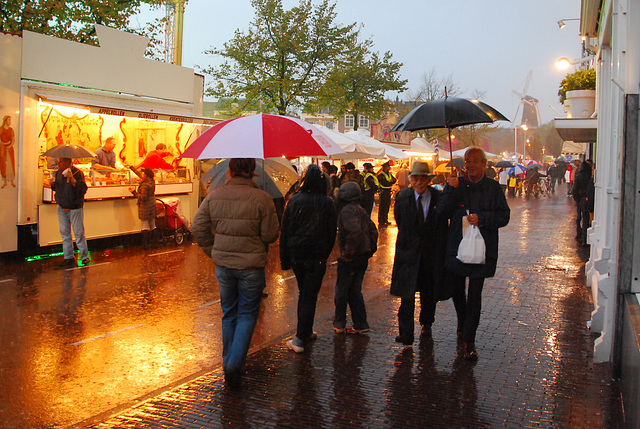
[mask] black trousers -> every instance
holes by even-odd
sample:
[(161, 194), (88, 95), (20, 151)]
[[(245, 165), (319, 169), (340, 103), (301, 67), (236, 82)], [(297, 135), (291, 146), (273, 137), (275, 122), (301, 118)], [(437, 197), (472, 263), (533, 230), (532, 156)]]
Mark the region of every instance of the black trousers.
[(451, 279), (453, 287), (453, 300), (457, 315), (458, 323), (458, 330), (461, 331), (463, 341), (467, 343), (474, 343), (477, 329), (480, 319), (482, 300), (482, 291), (485, 278), (469, 278), (468, 287), (468, 292), (466, 286), (466, 278), (458, 275), (452, 274)]
[[(433, 271), (427, 257), (426, 256), (421, 259), (417, 281), (415, 287), (415, 291), (420, 293), (420, 312), (419, 321), (421, 326), (431, 326), (435, 319), (436, 301), (434, 296)], [(410, 339), (414, 338), (415, 293), (401, 297), (401, 303), (398, 312), (399, 335)]]
[(378, 224), (382, 226), (388, 222), (388, 215), (391, 203), (391, 189), (381, 189), (380, 192), (378, 218)]

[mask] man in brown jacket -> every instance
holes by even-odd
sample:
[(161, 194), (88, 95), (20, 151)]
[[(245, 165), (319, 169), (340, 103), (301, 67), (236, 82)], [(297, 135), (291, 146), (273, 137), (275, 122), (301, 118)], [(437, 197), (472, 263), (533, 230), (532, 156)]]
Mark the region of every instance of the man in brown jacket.
[(275, 242), (279, 233), (279, 224), (272, 198), (265, 192), (259, 189), (253, 180), (256, 162), (251, 158), (234, 158), (229, 161), (229, 177), (224, 186), (213, 191), (204, 199), (197, 212), (192, 227), (192, 233), (197, 243), (214, 262), (219, 289), (222, 311), (223, 367), (226, 383), (232, 387), (238, 386), (244, 369), (247, 354), (259, 313), (260, 300), (265, 286), (265, 269), (269, 244)]

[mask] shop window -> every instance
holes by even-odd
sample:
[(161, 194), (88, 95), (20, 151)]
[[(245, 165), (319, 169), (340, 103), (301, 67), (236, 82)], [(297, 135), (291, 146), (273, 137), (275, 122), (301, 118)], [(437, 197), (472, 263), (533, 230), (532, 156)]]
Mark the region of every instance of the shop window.
[(359, 118), (359, 128), (369, 128), (369, 118), (365, 116), (360, 115)]

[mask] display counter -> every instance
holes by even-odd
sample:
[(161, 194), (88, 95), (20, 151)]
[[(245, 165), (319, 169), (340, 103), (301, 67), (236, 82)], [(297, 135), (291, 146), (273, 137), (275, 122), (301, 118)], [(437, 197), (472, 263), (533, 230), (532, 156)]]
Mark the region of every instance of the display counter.
[[(128, 198), (133, 197), (129, 190), (129, 186), (136, 186), (140, 183), (138, 176), (130, 170), (107, 171), (79, 167), (84, 174), (88, 189), (85, 195), (85, 201), (91, 201), (115, 198)], [(193, 186), (189, 169), (183, 167), (175, 170), (154, 170), (156, 183), (155, 192), (156, 196), (193, 193)], [(52, 190), (49, 185), (49, 178), (55, 175), (56, 170), (45, 169), (43, 176), (43, 192), (42, 201), (48, 203), (55, 203)]]

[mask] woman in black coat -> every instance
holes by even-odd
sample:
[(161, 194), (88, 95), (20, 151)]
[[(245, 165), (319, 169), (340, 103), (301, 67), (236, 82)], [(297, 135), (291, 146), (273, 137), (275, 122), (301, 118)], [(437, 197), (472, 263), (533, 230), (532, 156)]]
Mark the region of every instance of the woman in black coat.
[(318, 165), (311, 164), (304, 175), (300, 191), (289, 199), (283, 215), (279, 245), (280, 249), (281, 269), (286, 270), (292, 268), (297, 280), (299, 292), (297, 312), (298, 319), (297, 332), (293, 339), (287, 342), (288, 347), (297, 353), (303, 352), (307, 342), (314, 339), (313, 326), (317, 298), (326, 269), (326, 262), (334, 246), (337, 228), (337, 215), (333, 200), (326, 194), (326, 181)]
[[(478, 147), (471, 147), (465, 154), (466, 175), (462, 177), (449, 176), (438, 211), (450, 219), (445, 267), (450, 273), (454, 303), (458, 319), (458, 337), (463, 340), (464, 358), (477, 361), (478, 356), (475, 346), (475, 337), (480, 318), (482, 290), (485, 278), (494, 276), (496, 270), (498, 255), (498, 229), (508, 224), (510, 217), (510, 210), (499, 183), (486, 177), (484, 173), (487, 161), (484, 151)], [(486, 260), (484, 264), (465, 264), (457, 259), (458, 248), (462, 238), (463, 219), (466, 217), (470, 225), (478, 227), (485, 242), (486, 250)], [(465, 292), (465, 278), (469, 278), (468, 296)]]

